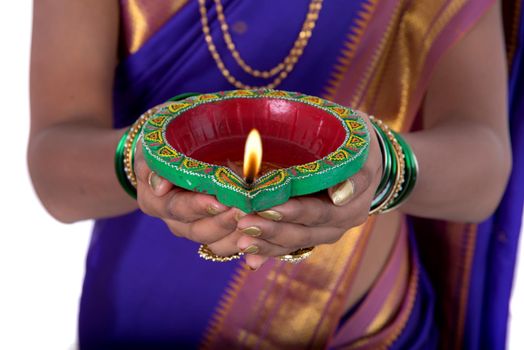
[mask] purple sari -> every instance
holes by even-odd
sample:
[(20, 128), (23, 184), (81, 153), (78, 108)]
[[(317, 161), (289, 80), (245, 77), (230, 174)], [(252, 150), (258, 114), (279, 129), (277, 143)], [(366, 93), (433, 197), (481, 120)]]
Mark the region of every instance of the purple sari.
[[(273, 262), (249, 276), (240, 263), (214, 264), (200, 259), (196, 253), (199, 244), (173, 237), (163, 222), (137, 211), (127, 215), (96, 221), (86, 264), (86, 273), (80, 311), (79, 333), (81, 349), (196, 348), (204, 341), (204, 347), (216, 348), (219, 343), (236, 347), (283, 347), (271, 334), (279, 312), (295, 293), (291, 287), (262, 286), (267, 276), (277, 274), (287, 281), (299, 281), (314, 272), (329, 275), (332, 271), (319, 271), (314, 258), (298, 267), (291, 267)], [(431, 2), (424, 10), (413, 1), (372, 0), (350, 1), (325, 1), (309, 45), (294, 69), (278, 88), (320, 96), (381, 116), (398, 130), (409, 130), (419, 110), (429, 75), (439, 57), (471, 27), (491, 4), (490, 0), (469, 1), (447, 0)], [(366, 229), (359, 231), (358, 242), (342, 241), (331, 249), (341, 257), (332, 266), (340, 271), (313, 332), (314, 336), (299, 347), (369, 348), (376, 345), (391, 348), (429, 348), (451, 343), (472, 348), (485, 343), (499, 349), (504, 342), (507, 309), (517, 242), (523, 191), (516, 179), (523, 176), (521, 162), (515, 161), (514, 176), (502, 205), (494, 218), (478, 228), (467, 287), (470, 296), (458, 301), (467, 316), (449, 342), (438, 340), (438, 328), (447, 329), (432, 311), (446, 298), (432, 290), (438, 283), (419, 261), (418, 243), (412, 233), (409, 238), (410, 256), (409, 281), (401, 307), (380, 331), (365, 336), (359, 344), (352, 343), (335, 331), (342, 328), (338, 292), (350, 288), (353, 272), (337, 266), (354, 266), (360, 244), (365, 247)], [(121, 0), (123, 23), (122, 60), (116, 71), (114, 93), (114, 127), (128, 126), (145, 110), (178, 94), (186, 92), (209, 92), (232, 89), (217, 68), (204, 42), (197, 1), (170, 0), (157, 5), (145, 0), (133, 1)], [(245, 60), (262, 69), (272, 67), (286, 55), (306, 14), (308, 1), (296, 3), (272, 1), (256, 2), (223, 0), (227, 19), (237, 31), (232, 35)], [(263, 308), (250, 318), (238, 311), (243, 301), (247, 310), (253, 290), (238, 281), (249, 281), (253, 289), (258, 282), (270, 296), (280, 293), (273, 309)], [(208, 14), (213, 36), (227, 67), (236, 67), (222, 40), (214, 7), (208, 2)], [(512, 109), (515, 154), (519, 154), (524, 146), (515, 134), (522, 131), (522, 118), (515, 118), (523, 108), (521, 102)], [(247, 84), (257, 85), (266, 83), (234, 69), (234, 74)], [(407, 85), (397, 77), (406, 75), (399, 62), (407, 57), (411, 62)], [(426, 27), (415, 27), (406, 14), (421, 16)], [(522, 94), (522, 81), (512, 80), (512, 94)], [(506, 240), (493, 236), (493, 225), (504, 228)], [(222, 308), (224, 293), (229, 300), (228, 313)], [(429, 45), (428, 52), (416, 52), (423, 42)], [(343, 245), (350, 243), (356, 248), (351, 255)], [(500, 282), (497, 289), (490, 289), (495, 279)], [(234, 344), (229, 341), (240, 338), (246, 341)], [(263, 328), (256, 320), (267, 320)], [(521, 69), (515, 62), (513, 74)], [(219, 338), (230, 331), (231, 338)], [(282, 333), (295, 330), (280, 328)], [(237, 289), (227, 289), (236, 282)], [(457, 285), (467, 285), (457, 279)]]

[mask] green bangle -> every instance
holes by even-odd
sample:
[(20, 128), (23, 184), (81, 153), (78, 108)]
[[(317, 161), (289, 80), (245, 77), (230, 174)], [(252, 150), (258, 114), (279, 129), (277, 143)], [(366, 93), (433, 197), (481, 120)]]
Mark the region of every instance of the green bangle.
[(122, 187), (131, 197), (135, 199), (137, 198), (137, 194), (136, 190), (129, 181), (125, 172), (124, 167), (124, 150), (126, 142), (130, 129), (127, 129), (122, 136), (117, 146), (115, 153), (115, 171), (119, 182)]
[(385, 172), (383, 172), (383, 177), (370, 207), (370, 213), (375, 213), (379, 207), (383, 206), (384, 202), (390, 195), (392, 191), (394, 191), (395, 180), (398, 166), (398, 162), (391, 142), (383, 130), (375, 124), (374, 119), (371, 119), (373, 127), (374, 127), (385, 147), (384, 160), (388, 160), (389, 164), (384, 163)]
[(369, 215), (384, 213), (390, 210), (388, 210), (397, 199), (402, 191), (404, 186), (406, 171), (406, 165), (404, 153), (402, 147), (395, 136), (393, 132), (385, 123), (370, 116), (370, 120), (380, 133), (385, 145), (388, 147), (391, 154), (392, 162), (392, 172), (387, 180), (385, 189), (376, 196), (371, 205)]
[(392, 157), (390, 148), (388, 143), (386, 143), (385, 138), (382, 131), (373, 122), (372, 124), (378, 139), (381, 151), (383, 163), (383, 168), (381, 181), (376, 191), (376, 196), (383, 192), (386, 186), (391, 175), (392, 165)]
[(169, 99), (168, 101), (172, 101), (173, 102), (185, 99), (189, 97), (196, 96), (196, 95), (200, 95), (200, 93), (189, 92), (187, 93), (183, 93), (175, 96)]
[(395, 199), (385, 210), (389, 211), (399, 206), (409, 195), (412, 191), (415, 185), (418, 175), (418, 163), (414, 153), (410, 146), (400, 134), (393, 132), (394, 135), (401, 147), (405, 158), (406, 169), (405, 180), (404, 185), (401, 191)]

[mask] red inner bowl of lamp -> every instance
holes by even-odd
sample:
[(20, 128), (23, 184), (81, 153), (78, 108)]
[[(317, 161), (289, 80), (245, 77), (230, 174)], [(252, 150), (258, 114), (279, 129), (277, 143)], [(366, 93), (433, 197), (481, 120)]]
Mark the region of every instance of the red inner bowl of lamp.
[(340, 120), (324, 110), (303, 103), (273, 98), (237, 98), (202, 104), (185, 112), (169, 123), (166, 129), (166, 141), (176, 150), (194, 159), (215, 165), (230, 165), (230, 162), (238, 163), (243, 161), (245, 140), (251, 129), (256, 128), (261, 133), (263, 148), (263, 164), (270, 164), (272, 168), (283, 168), (308, 163), (324, 157), (337, 149), (343, 142), (347, 134)]

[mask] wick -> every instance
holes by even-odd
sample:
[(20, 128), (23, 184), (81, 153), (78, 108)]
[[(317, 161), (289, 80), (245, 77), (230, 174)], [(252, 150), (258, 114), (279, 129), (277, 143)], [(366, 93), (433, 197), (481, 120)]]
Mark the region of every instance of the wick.
[(246, 177), (245, 180), (246, 183), (249, 189), (250, 188), (253, 186), (254, 178), (252, 177)]
[(233, 172), (243, 179), (245, 183), (247, 188), (250, 189), (253, 187), (253, 182), (254, 184), (255, 179), (253, 176), (249, 176), (249, 175), (245, 177), (242, 175), (242, 171), (241, 166), (237, 163), (239, 162), (234, 162), (228, 159), (226, 162), (226, 166), (230, 168)]

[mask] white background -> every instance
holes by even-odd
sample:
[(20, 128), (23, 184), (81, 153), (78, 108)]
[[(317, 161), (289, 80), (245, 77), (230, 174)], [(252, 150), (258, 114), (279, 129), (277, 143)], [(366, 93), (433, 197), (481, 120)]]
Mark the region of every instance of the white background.
[[(76, 339), (76, 320), (79, 298), (84, 270), (84, 259), (89, 238), (90, 222), (67, 225), (60, 224), (47, 215), (34, 194), (28, 175), (25, 156), (29, 123), (28, 87), (31, 14), (31, 0), (18, 0), (4, 3), (0, 15), (0, 115), (4, 128), (0, 138), (1, 165), (0, 172), (0, 349), (73, 349)], [(520, 267), (514, 291), (509, 344), (509, 349), (522, 349), (524, 317), (524, 267)]]

